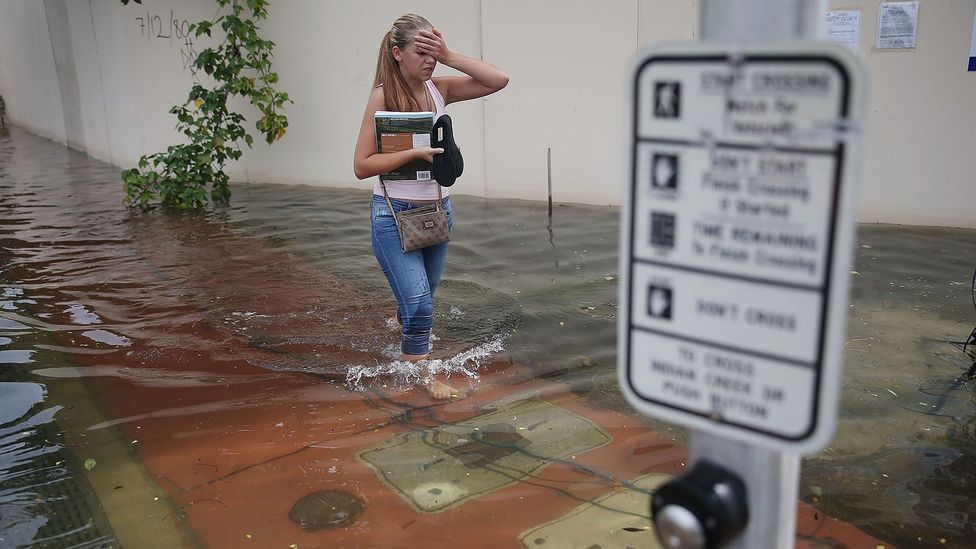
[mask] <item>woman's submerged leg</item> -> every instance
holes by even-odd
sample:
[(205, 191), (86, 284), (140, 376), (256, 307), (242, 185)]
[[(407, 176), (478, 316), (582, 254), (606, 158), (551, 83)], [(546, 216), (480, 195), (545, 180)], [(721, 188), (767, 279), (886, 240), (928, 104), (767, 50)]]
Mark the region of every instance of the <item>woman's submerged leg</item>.
[[(432, 298), (440, 282), (446, 260), (449, 244), (446, 242), (441, 244), (428, 247), (423, 249), (425, 267), (431, 298)], [(433, 398), (442, 399), (447, 399), (457, 395), (457, 390), (446, 383), (446, 373), (431, 379), (427, 386), (428, 392)], [(444, 208), (448, 210), (448, 220), (449, 230), (453, 230), (453, 222), (451, 200), (448, 198), (443, 201)]]
[[(399, 291), (395, 291), (397, 298), (399, 316), (402, 320), (401, 335), (401, 360), (415, 362), (428, 359), (430, 350), (429, 344), (433, 317), (433, 298), (426, 271), (423, 267), (423, 256), (421, 250), (405, 254), (400, 253), (404, 260), (399, 273), (403, 276), (395, 281), (391, 281), (391, 287), (395, 284)], [(438, 399), (448, 399), (457, 394), (456, 389), (446, 383), (446, 375), (438, 375), (431, 379), (426, 386), (427, 390), (431, 397)]]
[[(432, 289), (428, 275), (437, 273), (433, 283), (435, 288), (443, 267), (447, 244), (405, 253), (401, 251), (395, 225), (385, 202), (374, 201), (372, 212), (373, 246), (377, 260), (386, 276), (397, 302), (397, 311), (401, 326), (401, 360), (415, 362), (429, 358), (429, 344), (433, 315)], [(456, 390), (439, 379), (432, 379), (426, 387), (433, 398), (446, 399), (456, 394)], [(431, 254), (432, 248), (444, 247)]]

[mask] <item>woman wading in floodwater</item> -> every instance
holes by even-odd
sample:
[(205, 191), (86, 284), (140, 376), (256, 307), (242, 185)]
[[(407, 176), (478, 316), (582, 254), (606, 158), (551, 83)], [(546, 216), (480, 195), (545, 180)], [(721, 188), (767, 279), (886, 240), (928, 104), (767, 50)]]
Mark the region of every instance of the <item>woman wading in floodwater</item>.
[[(432, 111), (435, 120), (444, 113), (447, 104), (482, 97), (504, 88), (509, 80), (505, 73), (488, 63), (460, 55), (448, 49), (440, 32), (423, 17), (410, 14), (398, 18), (382, 40), (378, 57), (374, 85), (365, 110), (355, 150), (354, 173), (360, 179), (377, 176), (419, 159), (429, 162), (444, 149), (424, 147), (392, 153), (377, 153), (374, 118), (375, 111)], [(442, 274), (448, 248), (447, 242), (405, 253), (401, 251), (396, 225), (378, 179), (374, 184), (371, 211), (372, 244), (376, 258), (389, 282), (397, 303), (397, 315), (401, 323), (401, 359), (414, 363), (429, 358), (433, 309), (432, 298)], [(437, 181), (388, 181), (385, 187), (395, 211), (400, 212), (436, 202), (438, 195)], [(438, 379), (431, 379), (426, 387), (432, 398), (449, 399), (456, 390)], [(438, 61), (465, 75), (432, 78), (433, 71)], [(449, 227), (453, 225), (448, 188), (442, 188), (442, 204), (448, 213)]]

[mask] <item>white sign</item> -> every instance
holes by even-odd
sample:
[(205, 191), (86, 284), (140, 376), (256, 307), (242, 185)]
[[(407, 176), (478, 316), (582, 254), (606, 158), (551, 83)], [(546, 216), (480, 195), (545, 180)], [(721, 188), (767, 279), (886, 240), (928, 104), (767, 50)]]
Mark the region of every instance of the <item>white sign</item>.
[(973, 30), (971, 41), (971, 46), (969, 56), (968, 67), (968, 71), (976, 71), (976, 15), (974, 15)]
[(826, 37), (828, 40), (844, 44), (854, 48), (859, 47), (860, 23), (860, 11), (856, 10), (839, 10), (837, 11), (828, 11), (826, 19)]
[(877, 30), (877, 49), (903, 49), (916, 47), (916, 40), (919, 4), (917, 0), (909, 2), (884, 2), (880, 4)]
[(821, 44), (736, 48), (733, 53), (715, 46), (675, 46), (648, 50), (634, 66), (631, 148), (622, 230), (619, 354), (621, 385), (630, 403), (642, 412), (702, 430), (798, 452), (812, 452), (827, 444), (835, 426), (841, 350), (844, 339), (853, 238), (855, 142), (849, 129), (861, 118), (864, 69), (842, 45)]

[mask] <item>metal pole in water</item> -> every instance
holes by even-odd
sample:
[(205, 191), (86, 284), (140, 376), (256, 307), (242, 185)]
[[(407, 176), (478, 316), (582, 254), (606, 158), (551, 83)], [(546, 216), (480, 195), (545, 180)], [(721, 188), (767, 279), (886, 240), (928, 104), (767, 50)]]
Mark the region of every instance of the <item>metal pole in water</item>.
[[(794, 547), (800, 464), (800, 456), (794, 453), (752, 445), (713, 434), (692, 430), (690, 434), (689, 467), (699, 460), (713, 461), (740, 475), (747, 487), (749, 520), (745, 531), (727, 547), (741, 549), (789, 549)], [(702, 0), (700, 11), (701, 42), (742, 43), (781, 42), (793, 40), (817, 40), (823, 37), (826, 0)]]
[[(637, 411), (688, 427), (690, 436), (687, 470), (658, 487), (651, 510), (659, 540), (669, 549), (789, 549), (794, 547), (800, 456), (827, 446), (836, 424), (854, 233), (854, 207), (867, 74), (859, 57), (845, 47), (820, 41), (826, 21), (825, 0), (701, 0), (701, 44), (649, 44), (635, 59), (630, 82), (629, 161), (621, 219), (621, 268), (618, 360), (621, 390)], [(786, 253), (809, 269), (767, 261)]]
[(547, 172), (548, 194), (548, 216), (549, 226), (551, 230), (552, 218), (552, 182), (551, 159), (551, 146), (547, 150)]
[(700, 15), (700, 42), (753, 44), (763, 42), (782, 42), (794, 40), (823, 40), (826, 12), (826, 0), (701, 0)]

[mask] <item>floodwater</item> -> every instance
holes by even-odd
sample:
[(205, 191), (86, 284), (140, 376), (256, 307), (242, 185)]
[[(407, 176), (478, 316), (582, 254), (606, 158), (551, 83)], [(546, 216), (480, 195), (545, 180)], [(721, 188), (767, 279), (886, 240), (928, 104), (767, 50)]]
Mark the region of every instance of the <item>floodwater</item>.
[[(370, 250), (366, 191), (256, 185), (235, 185), (231, 207), (202, 215), (129, 214), (122, 208), (118, 169), (15, 128), (0, 138), (0, 546), (7, 547), (325, 547), (591, 547), (652, 547), (645, 514), (649, 493), (684, 466), (683, 431), (632, 413), (615, 389), (618, 209), (556, 203), (550, 226), (545, 203), (455, 197), (455, 232), (442, 287), (436, 297), (434, 361), (420, 369), (398, 364), (392, 300)], [(828, 450), (803, 462), (798, 546), (969, 547), (976, 543), (976, 384), (965, 375), (975, 358), (960, 349), (976, 320), (971, 298), (976, 230), (863, 225), (859, 229), (838, 433)], [(433, 403), (417, 385), (436, 371), (449, 371), (460, 397), (448, 403)]]

